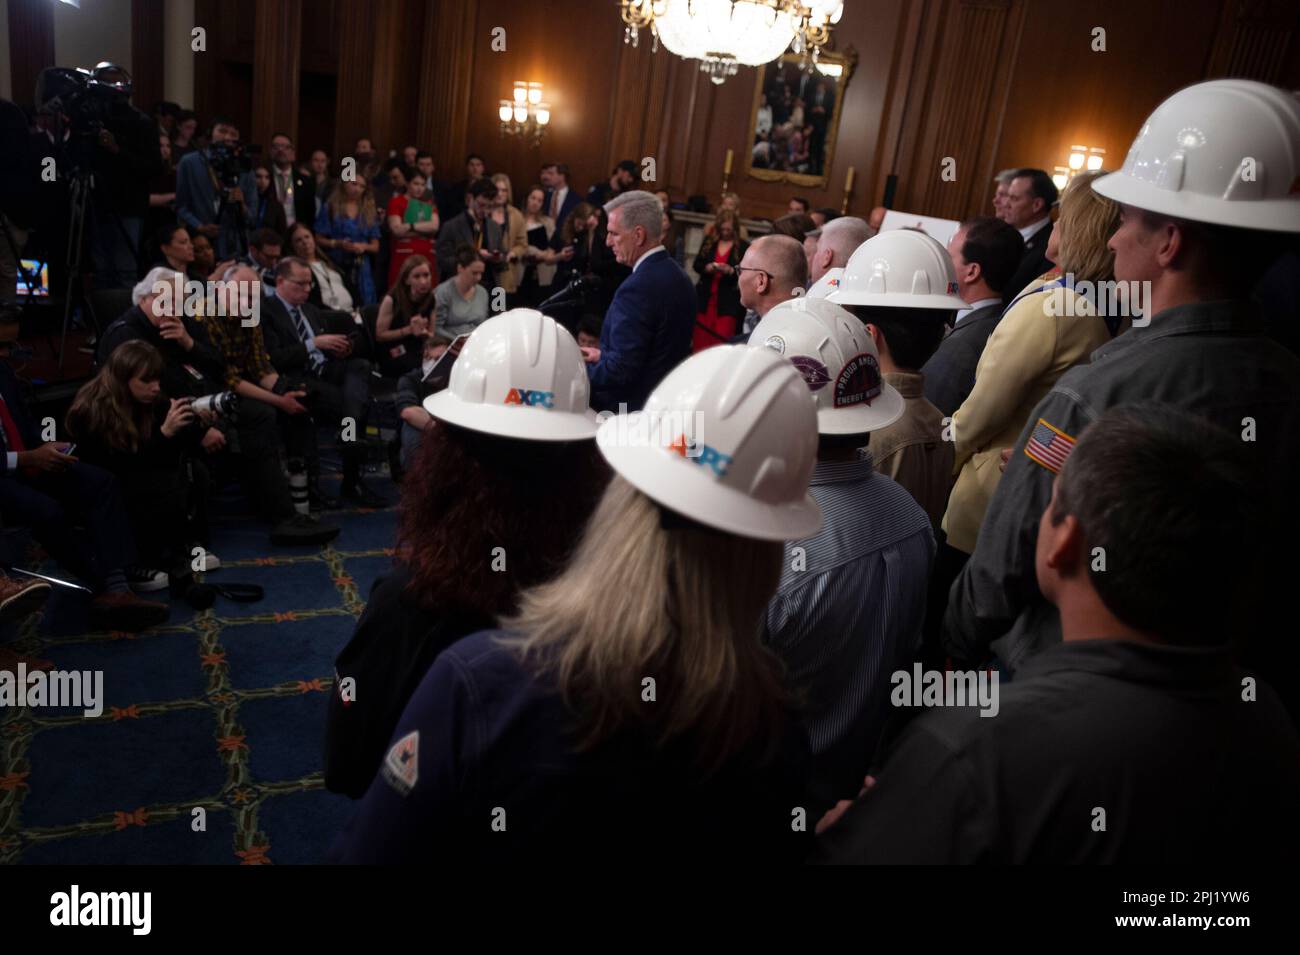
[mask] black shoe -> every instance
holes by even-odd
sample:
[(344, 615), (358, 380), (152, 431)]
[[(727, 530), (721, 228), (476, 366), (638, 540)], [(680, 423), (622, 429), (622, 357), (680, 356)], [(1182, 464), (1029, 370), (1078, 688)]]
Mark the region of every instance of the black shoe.
[(135, 632), (166, 622), (169, 615), (169, 607), (163, 603), (144, 600), (128, 592), (104, 592), (95, 597), (90, 603), (90, 618), (93, 626), (99, 629), (117, 630)]
[(308, 491), (309, 509), (315, 512), (338, 509), (341, 505), (339, 499), (327, 495), (317, 482), (313, 481), (309, 486)]
[(331, 541), (340, 533), (338, 527), (321, 523), (306, 515), (296, 514), (294, 516), (276, 525), (271, 531), (271, 542), (275, 545), (321, 545)]
[(341, 496), (345, 499), (353, 502), (365, 508), (380, 509), (388, 507), (388, 501), (366, 485), (360, 478), (353, 482), (344, 484), (341, 489)]

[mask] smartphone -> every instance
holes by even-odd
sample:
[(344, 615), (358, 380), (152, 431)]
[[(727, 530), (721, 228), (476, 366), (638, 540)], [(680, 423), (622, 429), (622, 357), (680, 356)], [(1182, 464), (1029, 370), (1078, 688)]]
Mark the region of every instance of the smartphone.
[(69, 445), (66, 449), (63, 449), (59, 452), (67, 455), (71, 455), (75, 452), (77, 447), (75, 443)]
[(452, 342), (442, 356), (440, 356), (424, 379), (424, 383), (432, 386), (431, 393), (447, 388), (450, 379), (451, 369), (455, 362), (469, 335), (459, 335)]

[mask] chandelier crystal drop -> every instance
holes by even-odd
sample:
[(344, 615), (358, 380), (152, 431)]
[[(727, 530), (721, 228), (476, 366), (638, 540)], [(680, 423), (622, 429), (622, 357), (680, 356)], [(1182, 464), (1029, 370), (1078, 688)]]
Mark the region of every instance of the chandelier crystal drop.
[(718, 85), (737, 72), (740, 65), (757, 66), (776, 60), (788, 49), (814, 61), (823, 46), (829, 42), (832, 26), (841, 20), (844, 0), (620, 0), (622, 19), (625, 25), (624, 40), (636, 48), (639, 30), (650, 29), (656, 51), (659, 43), (681, 58), (701, 60), (701, 68)]

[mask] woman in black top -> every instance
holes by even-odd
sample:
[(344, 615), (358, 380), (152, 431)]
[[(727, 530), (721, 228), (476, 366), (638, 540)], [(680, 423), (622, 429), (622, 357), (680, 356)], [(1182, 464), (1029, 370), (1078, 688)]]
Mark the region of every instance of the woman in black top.
[[(326, 731), (325, 786), (332, 791), (360, 798), (376, 774), (395, 725), (413, 691), (439, 653), (468, 634), (493, 625), (499, 615), (515, 612), (518, 591), (549, 578), (560, 568), (607, 476), (590, 440), (549, 441), (536, 432), (548, 413), (539, 406), (509, 409), (521, 427), (513, 437), (438, 420), (428, 428), (413, 467), (403, 480), (397, 566), (392, 574), (377, 581), (351, 640), (336, 659), (337, 684), (329, 705)], [(534, 312), (506, 312), (479, 326), (460, 356), (479, 362), (468, 350), (491, 334), (490, 324), (520, 320), (535, 324), (519, 341), (554, 340), (556, 322)], [(586, 385), (586, 373), (572, 338), (568, 338), (571, 362), (568, 373), (582, 376), (577, 382), (556, 382), (556, 399)], [(488, 415), (507, 407), (494, 391)], [(509, 346), (491, 352), (509, 368)]]
[(96, 376), (80, 388), (67, 414), (67, 426), (79, 459), (112, 472), (118, 479), (142, 562), (148, 566), (166, 568), (174, 595), (187, 598), (192, 584), (191, 567), (193, 545), (207, 543), (207, 501), (210, 482), (206, 469), (195, 456), (206, 429), (190, 406), (192, 398), (170, 399), (161, 396), (160, 380), (165, 362), (156, 348), (144, 341), (132, 340), (117, 346)]

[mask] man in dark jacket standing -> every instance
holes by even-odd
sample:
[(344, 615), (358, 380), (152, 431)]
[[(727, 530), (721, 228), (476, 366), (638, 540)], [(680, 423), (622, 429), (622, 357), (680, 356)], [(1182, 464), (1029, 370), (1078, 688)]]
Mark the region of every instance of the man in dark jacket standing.
[(614, 250), (619, 263), (632, 267), (632, 274), (621, 284), (606, 314), (599, 348), (583, 350), (592, 386), (591, 407), (616, 412), (641, 410), (651, 390), (690, 352), (697, 303), (694, 287), (688, 276), (661, 245), (662, 207), (654, 194), (636, 189), (614, 198), (604, 208), (608, 214), (607, 245)]

